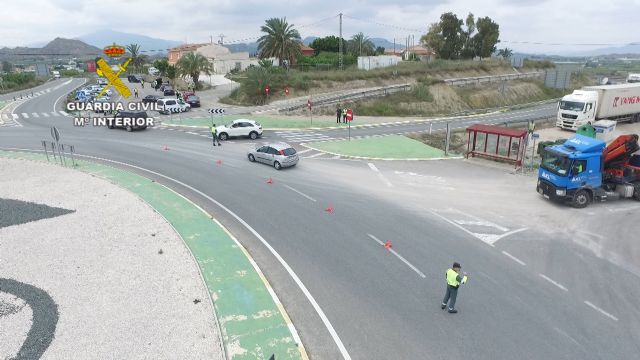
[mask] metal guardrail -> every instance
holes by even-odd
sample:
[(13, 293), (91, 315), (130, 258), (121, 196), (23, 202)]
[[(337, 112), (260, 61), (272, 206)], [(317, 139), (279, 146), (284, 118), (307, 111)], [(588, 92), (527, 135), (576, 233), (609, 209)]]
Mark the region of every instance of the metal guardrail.
[(55, 163), (60, 162), (60, 165), (67, 166), (67, 155), (70, 158), (71, 166), (75, 167), (76, 165), (74, 156), (75, 152), (75, 149), (73, 145), (68, 145), (51, 141), (47, 141), (43, 140), (41, 143), (44, 149), (45, 154), (48, 162), (52, 161), (49, 155), (49, 150), (51, 151), (51, 155)]
[(531, 72), (529, 73), (512, 74), (498, 75), (494, 75), (474, 77), (451, 79), (447, 79), (443, 80), (445, 84), (455, 86), (475, 84), (487, 83), (521, 79), (532, 78), (540, 77), (544, 75), (544, 72)]
[[(345, 94), (331, 96), (327, 96), (313, 99), (313, 106), (317, 106), (328, 105), (347, 101), (367, 98), (372, 97), (378, 97), (402, 91), (407, 91), (411, 89), (411, 84), (402, 84), (400, 85), (395, 85), (387, 86), (376, 89), (361, 91), (355, 91)], [(292, 111), (308, 107), (306, 103), (302, 103), (285, 107), (278, 110), (283, 111)]]

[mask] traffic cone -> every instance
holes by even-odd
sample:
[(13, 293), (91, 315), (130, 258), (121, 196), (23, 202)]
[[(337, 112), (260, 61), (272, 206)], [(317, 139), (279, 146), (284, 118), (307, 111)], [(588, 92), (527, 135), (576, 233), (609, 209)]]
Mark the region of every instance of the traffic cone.
[(165, 144), (163, 150), (166, 151), (170, 150), (169, 149)]
[(217, 165), (222, 165), (223, 161), (222, 160), (218, 160), (216, 161)]
[(273, 181), (271, 177), (267, 180), (267, 184), (273, 184)]
[(390, 249), (392, 248), (392, 244), (391, 241), (386, 241), (384, 244), (385, 249)]
[(328, 205), (330, 206), (326, 208), (325, 211), (331, 214), (332, 213), (334, 212), (334, 209), (332, 205)]

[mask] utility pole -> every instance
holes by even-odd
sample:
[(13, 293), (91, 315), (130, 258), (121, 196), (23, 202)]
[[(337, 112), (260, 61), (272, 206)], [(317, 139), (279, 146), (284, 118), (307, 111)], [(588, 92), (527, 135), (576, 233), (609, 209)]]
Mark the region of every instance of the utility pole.
[(343, 49), (342, 30), (342, 19), (343, 15), (341, 12), (339, 15), (339, 69), (342, 70), (343, 68)]
[(219, 37), (220, 37), (219, 44), (222, 45), (224, 44), (223, 40), (225, 36), (224, 34), (220, 34)]

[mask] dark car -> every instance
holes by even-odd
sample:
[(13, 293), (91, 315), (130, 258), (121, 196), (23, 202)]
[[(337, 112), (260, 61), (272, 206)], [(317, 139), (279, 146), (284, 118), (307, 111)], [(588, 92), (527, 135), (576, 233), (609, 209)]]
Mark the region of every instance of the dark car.
[(171, 88), (165, 88), (163, 91), (163, 95), (166, 96), (174, 96), (176, 95), (175, 91)]
[(192, 108), (195, 107), (200, 107), (200, 99), (199, 97), (195, 95), (190, 95), (186, 100), (186, 101)]
[(184, 101), (187, 101), (190, 96), (195, 95), (195, 92), (191, 91), (184, 91), (181, 95)]
[(159, 90), (163, 92), (164, 90), (168, 89), (172, 89), (171, 85), (167, 82), (161, 84)]
[(128, 79), (128, 82), (133, 83), (140, 83), (142, 79), (142, 77), (138, 75), (129, 75), (127, 79)]
[(122, 119), (147, 119), (148, 117), (147, 113), (143, 111), (141, 112), (119, 111), (110, 119), (108, 119), (108, 125), (107, 125), (109, 129), (119, 128), (123, 128), (130, 132), (133, 130), (142, 130), (147, 128), (147, 124), (141, 125), (134, 123), (127, 123)]
[(155, 95), (146, 95), (142, 100), (143, 103), (156, 103), (159, 98), (161, 98), (161, 96)]

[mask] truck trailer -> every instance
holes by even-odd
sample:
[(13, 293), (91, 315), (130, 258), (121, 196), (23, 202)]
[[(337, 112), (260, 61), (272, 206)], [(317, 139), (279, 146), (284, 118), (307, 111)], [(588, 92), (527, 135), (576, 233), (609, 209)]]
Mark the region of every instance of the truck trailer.
[(542, 161), (538, 172), (537, 191), (546, 198), (564, 203), (568, 203), (577, 208), (584, 208), (594, 201), (603, 201), (624, 198), (634, 198), (640, 201), (640, 154), (635, 154), (640, 148), (637, 134), (619, 136), (608, 147), (604, 141), (577, 134), (560, 145), (548, 146), (542, 151)]
[(575, 131), (581, 126), (587, 124), (592, 124), (599, 120), (613, 120), (619, 122), (633, 122), (640, 121), (640, 83), (628, 83), (625, 84), (594, 86), (585, 87), (580, 90), (574, 90), (573, 93), (564, 96), (559, 102), (557, 115), (556, 126), (561, 128)]

